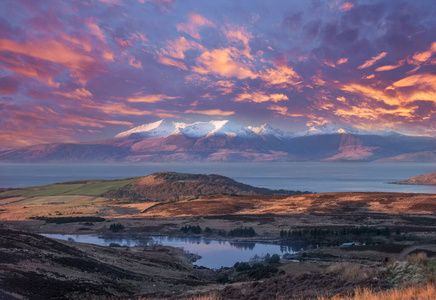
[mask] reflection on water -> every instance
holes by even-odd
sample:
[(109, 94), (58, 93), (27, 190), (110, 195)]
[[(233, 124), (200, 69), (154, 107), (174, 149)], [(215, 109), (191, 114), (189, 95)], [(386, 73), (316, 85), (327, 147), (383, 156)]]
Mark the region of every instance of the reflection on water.
[(295, 249), (290, 245), (269, 244), (252, 242), (212, 240), (193, 237), (184, 237), (156, 236), (132, 239), (126, 238), (101, 238), (97, 236), (89, 235), (73, 235), (51, 234), (41, 234), (45, 237), (67, 240), (71, 239), (76, 242), (87, 243), (105, 246), (116, 244), (129, 247), (138, 246), (147, 246), (159, 244), (165, 246), (179, 247), (191, 253), (199, 254), (201, 258), (195, 262), (196, 265), (211, 268), (229, 267), (240, 261), (248, 261), (254, 257), (262, 257), (268, 254), (277, 254), (281, 255), (285, 253), (296, 253)]

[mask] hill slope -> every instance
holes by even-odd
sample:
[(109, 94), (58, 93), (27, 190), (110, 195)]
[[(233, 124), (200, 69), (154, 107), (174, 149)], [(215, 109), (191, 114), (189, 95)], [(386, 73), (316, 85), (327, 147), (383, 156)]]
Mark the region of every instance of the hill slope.
[(436, 185), (436, 173), (432, 173), (432, 174), (419, 175), (417, 176), (411, 177), (408, 179), (396, 182), (392, 182), (395, 184), (416, 185)]
[(230, 195), (262, 195), (285, 194), (296, 194), (301, 193), (296, 191), (286, 191), (282, 190), (276, 191), (264, 188), (260, 188), (241, 183), (224, 176), (214, 174), (210, 175), (198, 174), (191, 174), (171, 172), (158, 172), (142, 178), (131, 184), (106, 192), (104, 196), (110, 198), (122, 198), (131, 200), (154, 201), (169, 199), (177, 199), (181, 197), (192, 196), (199, 196), (223, 194)]
[(114, 199), (120, 199), (127, 200), (131, 202), (142, 201), (161, 201), (170, 199), (174, 200), (180, 197), (214, 195), (262, 195), (285, 194), (301, 194), (297, 191), (277, 190), (273, 190), (255, 187), (238, 182), (230, 178), (220, 175), (188, 174), (172, 172), (159, 172), (147, 176), (113, 180), (86, 180), (63, 182), (42, 186), (29, 187), (16, 189), (4, 189), (4, 191), (0, 191), (0, 199), (15, 197), (63, 196), (70, 195), (99, 196)]

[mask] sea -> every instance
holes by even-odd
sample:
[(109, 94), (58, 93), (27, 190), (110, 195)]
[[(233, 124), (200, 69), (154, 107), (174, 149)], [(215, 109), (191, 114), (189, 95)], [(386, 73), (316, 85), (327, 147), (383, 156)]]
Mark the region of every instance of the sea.
[(406, 179), (413, 176), (431, 173), (436, 173), (436, 163), (407, 163), (345, 162), (278, 162), (264, 163), (140, 163), (132, 164), (110, 163), (99, 164), (85, 163), (63, 164), (12, 164), (6, 163), (0, 164), (0, 188), (13, 188), (42, 185), (66, 181), (90, 179), (115, 179), (149, 175), (155, 172), (164, 171), (203, 174), (217, 174), (227, 176), (238, 181), (258, 187), (317, 192), (342, 192), (346, 191), (367, 192), (399, 192), (422, 193), (436, 193), (436, 186), (400, 185), (388, 183)]

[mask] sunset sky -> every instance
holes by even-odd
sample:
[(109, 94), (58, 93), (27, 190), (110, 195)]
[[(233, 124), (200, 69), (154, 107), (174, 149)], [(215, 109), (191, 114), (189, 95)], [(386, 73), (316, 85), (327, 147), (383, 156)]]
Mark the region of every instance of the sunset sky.
[(51, 142), (84, 142), (107, 138), (136, 126), (166, 118), (187, 122), (227, 119), (246, 125), (261, 125), (265, 122), (290, 132), (326, 122), (338, 122), (365, 129), (389, 129), (405, 133), (436, 136), (436, 1), (417, 0), (331, 1), (309, 0), (293, 1), (115, 0), (1, 0), (0, 5), (0, 145), (19, 146)]

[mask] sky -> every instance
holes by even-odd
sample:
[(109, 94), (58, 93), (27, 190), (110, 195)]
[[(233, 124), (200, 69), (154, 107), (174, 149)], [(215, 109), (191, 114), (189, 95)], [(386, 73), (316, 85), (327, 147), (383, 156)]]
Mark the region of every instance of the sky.
[(229, 119), (240, 124), (257, 126), (267, 123), (287, 131), (294, 131), (330, 122), (340, 123), (368, 130), (392, 130), (408, 134), (436, 136), (436, 1), (418, 0), (409, 1), (317, 0), (240, 0), (236, 1), (224, 0), (1, 0), (0, 5), (0, 145), (17, 147), (41, 143), (66, 142), (88, 142), (110, 137), (136, 126), (165, 118), (185, 122)]

